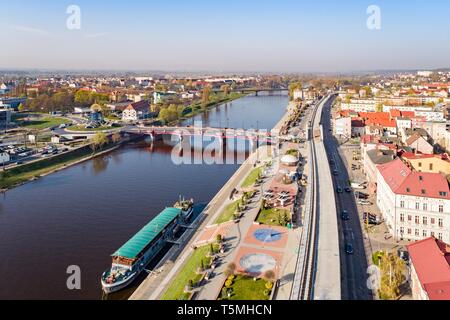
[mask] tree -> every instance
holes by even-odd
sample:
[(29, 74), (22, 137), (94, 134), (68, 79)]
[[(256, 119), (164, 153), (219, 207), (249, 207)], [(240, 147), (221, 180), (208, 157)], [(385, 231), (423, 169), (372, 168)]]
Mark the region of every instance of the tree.
[(275, 272), (273, 270), (269, 270), (265, 272), (263, 276), (265, 280), (269, 281), (270, 282), (274, 282), (276, 277)]
[(289, 94), (291, 98), (292, 99), (293, 99), (294, 93), (297, 90), (302, 90), (303, 88), (303, 86), (301, 82), (294, 82), (289, 85)]
[(111, 136), (111, 141), (116, 144), (117, 142), (118, 144), (121, 140), (121, 136), (120, 133), (117, 132), (115, 133)]
[(379, 294), (381, 299), (389, 300), (396, 299), (400, 296), (400, 287), (405, 280), (405, 263), (397, 254), (385, 252), (380, 258), (380, 263), (381, 281), (379, 290)]
[(235, 263), (232, 263), (228, 264), (225, 271), (224, 270), (224, 274), (228, 277), (229, 277), (235, 274), (237, 267)]
[(224, 95), (228, 95), (230, 92), (230, 86), (231, 85), (225, 84), (221, 86), (221, 91), (223, 91)]
[(209, 86), (207, 86), (203, 88), (202, 93), (202, 107), (205, 108), (210, 101), (211, 91), (211, 87)]
[(108, 138), (105, 133), (101, 132), (98, 132), (91, 140), (91, 147), (94, 153), (103, 146), (108, 143)]

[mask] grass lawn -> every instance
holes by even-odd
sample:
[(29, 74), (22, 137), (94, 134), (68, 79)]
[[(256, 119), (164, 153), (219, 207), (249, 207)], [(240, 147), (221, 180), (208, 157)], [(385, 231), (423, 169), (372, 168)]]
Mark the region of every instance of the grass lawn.
[(170, 286), (164, 294), (161, 300), (183, 300), (187, 298), (187, 296), (184, 292), (185, 287), (188, 283), (190, 279), (194, 281), (199, 279), (199, 277), (196, 273), (198, 267), (200, 267), (202, 258), (205, 266), (210, 264), (210, 259), (206, 257), (207, 254), (210, 250), (210, 245), (207, 245), (196, 249), (179, 272), (177, 276), (172, 280), (172, 284)]
[(284, 213), (285, 215), (285, 212), (290, 220), (290, 213), (288, 210), (272, 208), (270, 209), (263, 209), (260, 213), (257, 218), (257, 222), (258, 222), (265, 225), (276, 226), (280, 226), (279, 220), (279, 216), (283, 217)]
[(30, 119), (30, 121), (23, 120), (18, 122), (18, 126), (28, 129), (38, 129), (40, 130), (69, 123), (71, 122), (67, 119), (55, 117), (41, 117), (43, 118), (35, 119)]
[(224, 223), (229, 221), (233, 220), (234, 216), (235, 211), (236, 212), (238, 204), (241, 200), (239, 199), (232, 203), (231, 203), (224, 208), (222, 212), (218, 218), (215, 223), (218, 224)]
[(247, 300), (258, 301), (269, 300), (269, 296), (265, 295), (263, 291), (267, 290), (265, 286), (267, 281), (260, 279), (254, 281), (252, 277), (242, 276), (240, 275), (235, 278), (233, 285), (230, 287), (233, 289), (233, 293), (230, 298), (224, 296), (223, 300), (240, 300), (238, 301)]
[(241, 186), (243, 188), (248, 188), (254, 185), (260, 174), (262, 174), (263, 169), (261, 167), (253, 170), (250, 173), (244, 181)]

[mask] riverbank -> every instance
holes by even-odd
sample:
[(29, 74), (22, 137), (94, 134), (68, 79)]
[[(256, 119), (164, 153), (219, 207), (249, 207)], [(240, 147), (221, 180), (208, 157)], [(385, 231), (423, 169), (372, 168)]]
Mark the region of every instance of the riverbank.
[(40, 159), (35, 161), (0, 173), (0, 188), (1, 192), (5, 192), (9, 190), (17, 187), (67, 168), (81, 163), (113, 151), (129, 141), (123, 141), (117, 144), (109, 144), (96, 153), (92, 153), (91, 144), (87, 144), (76, 149), (48, 159)]
[(190, 119), (202, 113), (209, 111), (222, 105), (243, 98), (249, 94), (235, 93), (231, 93), (225, 98), (210, 102), (203, 107), (201, 102), (188, 106), (185, 110), (191, 109), (191, 111), (187, 113), (178, 119), (167, 124), (169, 125), (178, 125), (185, 121)]

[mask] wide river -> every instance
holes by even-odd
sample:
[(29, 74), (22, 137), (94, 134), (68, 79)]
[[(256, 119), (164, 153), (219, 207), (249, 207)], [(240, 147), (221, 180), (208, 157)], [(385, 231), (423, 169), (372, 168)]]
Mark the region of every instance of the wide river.
[[(0, 299), (102, 299), (100, 276), (111, 264), (111, 254), (167, 206), (173, 205), (181, 194), (200, 203), (208, 203), (238, 168), (238, 164), (218, 165), (174, 165), (171, 157), (172, 147), (162, 142), (141, 142), (128, 145), (109, 154), (75, 166), (12, 190), (0, 196)], [(229, 104), (220, 106), (187, 122), (202, 121), (204, 126), (218, 127), (271, 129), (281, 118), (287, 108), (288, 96), (246, 96)], [(71, 290), (67, 289), (67, 268), (74, 265), (81, 268), (81, 290)]]

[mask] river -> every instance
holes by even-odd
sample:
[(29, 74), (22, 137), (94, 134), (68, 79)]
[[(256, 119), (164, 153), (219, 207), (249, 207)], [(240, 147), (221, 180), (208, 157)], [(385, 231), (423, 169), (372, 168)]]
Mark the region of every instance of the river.
[[(111, 262), (111, 254), (167, 206), (171, 206), (181, 194), (200, 203), (208, 203), (238, 168), (238, 164), (218, 165), (174, 165), (171, 159), (172, 147), (161, 141), (153, 143), (143, 141), (125, 146), (109, 154), (72, 167), (9, 191), (0, 197), (0, 299), (102, 299), (100, 280), (101, 273), (108, 268)], [(220, 106), (185, 122), (202, 121), (203, 126), (219, 127), (271, 129), (280, 119), (284, 113), (288, 102), (288, 96), (259, 95), (246, 97)], [(66, 283), (68, 277), (67, 268), (72, 265), (79, 266), (81, 271), (81, 290), (68, 290)]]

